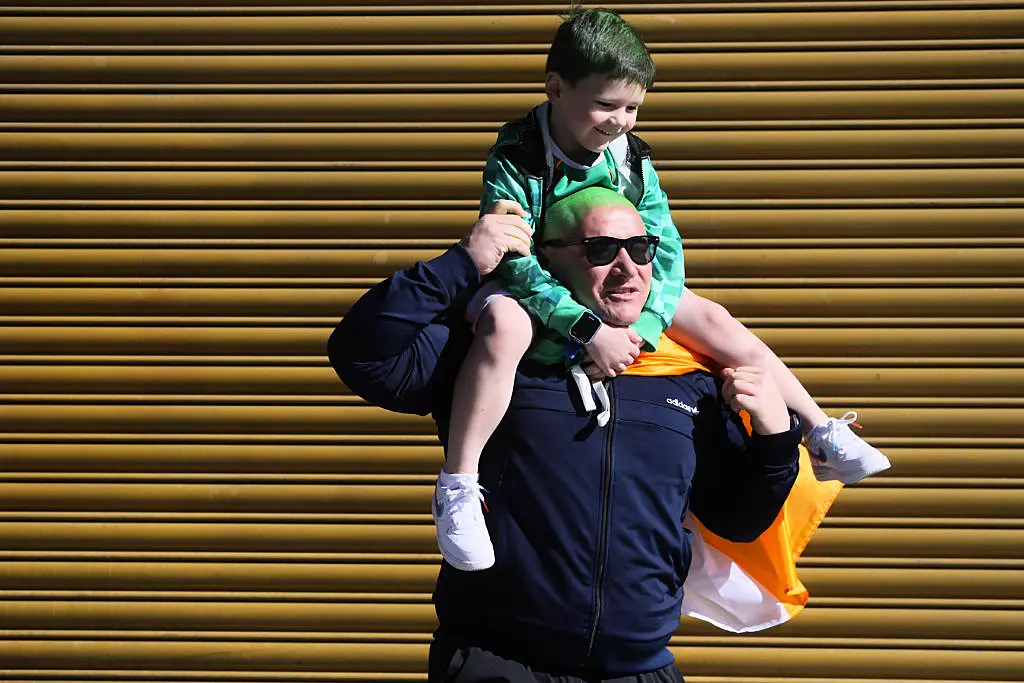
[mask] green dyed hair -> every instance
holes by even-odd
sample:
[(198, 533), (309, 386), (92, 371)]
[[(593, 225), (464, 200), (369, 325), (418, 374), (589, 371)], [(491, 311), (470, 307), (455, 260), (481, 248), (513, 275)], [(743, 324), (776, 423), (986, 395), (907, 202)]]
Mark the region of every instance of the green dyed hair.
[(547, 57), (546, 72), (556, 72), (572, 86), (592, 74), (600, 74), (641, 86), (646, 90), (652, 86), (655, 78), (655, 66), (644, 41), (633, 27), (613, 11), (598, 8), (581, 11), (570, 8), (570, 15), (558, 28)]
[(544, 215), (543, 240), (557, 239), (578, 227), (583, 218), (592, 210), (599, 207), (609, 207), (624, 206), (636, 211), (635, 206), (627, 199), (618, 193), (610, 189), (598, 186), (590, 186), (560, 199), (548, 207)]

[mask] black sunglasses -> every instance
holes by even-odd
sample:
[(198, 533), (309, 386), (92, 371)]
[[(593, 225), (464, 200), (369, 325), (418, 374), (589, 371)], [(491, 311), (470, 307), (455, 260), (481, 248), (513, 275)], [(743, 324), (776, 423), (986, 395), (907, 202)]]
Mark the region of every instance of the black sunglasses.
[(660, 237), (648, 235), (625, 238), (618, 238), (607, 236), (599, 236), (587, 238), (580, 240), (567, 240), (555, 239), (544, 242), (542, 246), (561, 247), (583, 245), (588, 262), (595, 266), (604, 266), (614, 261), (620, 249), (625, 249), (627, 254), (636, 265), (647, 265), (654, 259)]

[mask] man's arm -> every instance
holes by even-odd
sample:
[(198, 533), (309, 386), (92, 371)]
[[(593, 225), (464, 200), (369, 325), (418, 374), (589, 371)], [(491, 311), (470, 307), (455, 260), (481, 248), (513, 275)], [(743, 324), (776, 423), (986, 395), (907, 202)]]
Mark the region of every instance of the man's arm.
[(426, 414), (432, 411), (441, 382), (450, 381), (462, 359), (446, 353), (453, 324), (457, 323), (457, 300), (463, 299), (479, 285), (481, 276), (491, 272), (506, 252), (528, 250), (528, 227), (520, 216), (508, 212), (512, 207), (496, 205), (491, 212), (481, 217), (464, 240), (434, 259), (396, 273), (366, 292), (337, 326), (329, 338), (327, 350), (332, 365), (343, 382), (356, 393), (373, 404), (399, 412)]
[[(692, 483), (691, 508), (696, 517), (715, 534), (732, 541), (747, 542), (754, 540), (772, 524), (782, 507), (797, 476), (798, 450), (801, 434), (799, 419), (788, 411), (769, 374), (756, 368), (739, 368), (725, 371), (725, 381), (716, 381), (717, 390), (700, 408), (694, 432), (694, 445), (697, 456), (697, 467)], [(749, 412), (753, 432), (749, 434), (736, 410)]]

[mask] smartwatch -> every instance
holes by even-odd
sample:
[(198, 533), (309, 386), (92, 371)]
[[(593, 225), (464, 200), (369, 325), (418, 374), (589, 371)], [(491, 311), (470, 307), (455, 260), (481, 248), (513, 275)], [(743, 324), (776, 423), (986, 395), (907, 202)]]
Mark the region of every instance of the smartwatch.
[(595, 314), (589, 310), (584, 312), (577, 322), (570, 328), (569, 333), (570, 339), (580, 345), (586, 345), (590, 343), (602, 325), (601, 319)]

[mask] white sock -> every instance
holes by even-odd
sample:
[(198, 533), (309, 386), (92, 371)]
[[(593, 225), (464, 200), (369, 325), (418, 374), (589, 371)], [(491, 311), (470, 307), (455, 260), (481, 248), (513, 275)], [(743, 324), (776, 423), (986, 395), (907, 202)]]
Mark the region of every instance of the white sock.
[(476, 484), (479, 480), (479, 473), (452, 473), (442, 470), (438, 478), (440, 483), (447, 488), (462, 488), (469, 484)]

